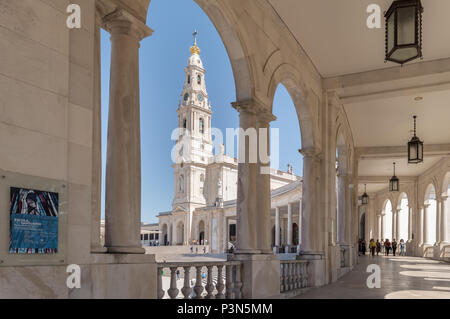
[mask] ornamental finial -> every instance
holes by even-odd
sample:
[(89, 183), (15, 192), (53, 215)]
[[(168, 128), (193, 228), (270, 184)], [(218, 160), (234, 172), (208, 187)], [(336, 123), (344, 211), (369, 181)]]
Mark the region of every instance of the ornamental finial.
[(193, 34), (192, 34), (194, 38), (194, 42), (192, 47), (190, 49), (191, 54), (199, 54), (200, 52), (200, 50), (198, 46), (197, 45), (197, 38), (198, 32), (196, 29)]

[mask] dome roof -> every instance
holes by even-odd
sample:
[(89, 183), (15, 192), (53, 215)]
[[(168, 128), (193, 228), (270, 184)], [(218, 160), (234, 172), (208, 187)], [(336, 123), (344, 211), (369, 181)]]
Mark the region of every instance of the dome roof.
[(191, 55), (188, 61), (188, 66), (196, 66), (202, 68), (203, 68), (203, 64), (200, 57), (197, 53), (195, 53)]

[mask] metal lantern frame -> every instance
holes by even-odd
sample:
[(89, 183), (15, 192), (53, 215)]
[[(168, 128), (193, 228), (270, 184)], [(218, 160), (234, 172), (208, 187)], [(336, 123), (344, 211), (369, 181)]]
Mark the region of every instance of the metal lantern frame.
[[(420, 0), (396, 0), (391, 5), (387, 12), (385, 14), (385, 21), (386, 25), (385, 34), (385, 62), (390, 61), (404, 65), (403, 64), (418, 58), (423, 58), (422, 49), (422, 20), (423, 8)], [(409, 7), (414, 9), (415, 14), (414, 19), (415, 19), (414, 28), (414, 42), (411, 43), (399, 44), (399, 11)], [(393, 57), (394, 54), (399, 50), (407, 48), (416, 48), (417, 54), (405, 60), (400, 60)], [(391, 35), (394, 37), (393, 42), (393, 47), (389, 51), (389, 35), (390, 37), (389, 21), (393, 14), (394, 15), (393, 32)]]
[(397, 176), (395, 174), (395, 167), (396, 163), (395, 162), (393, 163), (394, 169), (394, 174), (391, 178), (389, 182), (389, 191), (392, 192), (398, 192), (399, 190), (399, 180)]
[(417, 116), (415, 115), (413, 116), (414, 122), (414, 135), (408, 143), (408, 163), (411, 164), (418, 164), (423, 162), (423, 151), (424, 143), (417, 137), (416, 132), (416, 122)]
[(365, 187), (365, 191), (361, 198), (362, 205), (368, 205), (369, 199), (369, 197), (366, 191), (366, 184), (364, 185)]

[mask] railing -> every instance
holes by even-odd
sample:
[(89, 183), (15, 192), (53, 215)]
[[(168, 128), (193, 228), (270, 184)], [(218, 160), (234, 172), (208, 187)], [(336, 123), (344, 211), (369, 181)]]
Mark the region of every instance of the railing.
[[(222, 262), (187, 262), (165, 263), (158, 263), (157, 286), (157, 299), (163, 299), (167, 291), (168, 298), (173, 299), (181, 298), (188, 299), (240, 299), (242, 283), (241, 280), (241, 263), (238, 261), (226, 261)], [(170, 275), (170, 287), (164, 291), (163, 284), (163, 272), (167, 271)], [(177, 286), (177, 270), (183, 269), (178, 272), (179, 277), (183, 276), (183, 285), (180, 291)], [(194, 269), (195, 283), (193, 285), (193, 277), (191, 280), (191, 273)]]
[(280, 261), (280, 292), (283, 293), (300, 289), (309, 287), (308, 277), (308, 273), (307, 269), (309, 261), (305, 260), (288, 260), (284, 261)]

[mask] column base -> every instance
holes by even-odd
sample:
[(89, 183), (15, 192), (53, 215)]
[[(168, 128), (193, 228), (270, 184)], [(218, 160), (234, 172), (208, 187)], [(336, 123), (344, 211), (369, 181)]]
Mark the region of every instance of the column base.
[(118, 247), (111, 246), (113, 247), (107, 247), (107, 251), (108, 253), (123, 254), (145, 254), (145, 249), (141, 247), (122, 247), (116, 246)]
[(230, 255), (228, 260), (239, 261), (242, 263), (241, 281), (242, 281), (242, 299), (276, 299), (280, 297), (280, 260), (275, 254), (240, 254), (238, 255)]
[(247, 249), (238, 249), (233, 253), (236, 255), (242, 255), (242, 254), (246, 255), (249, 254), (247, 255), (254, 254), (260, 254), (262, 253), (261, 250)]
[(325, 272), (326, 268), (326, 261), (324, 253), (320, 252), (308, 251), (304, 251), (300, 253), (299, 259), (304, 260), (309, 260), (308, 271), (308, 278), (309, 286), (313, 287), (317, 287), (322, 286), (326, 284)]
[(91, 246), (91, 253), (106, 253), (108, 251), (107, 248), (99, 244), (94, 244), (92, 245)]

